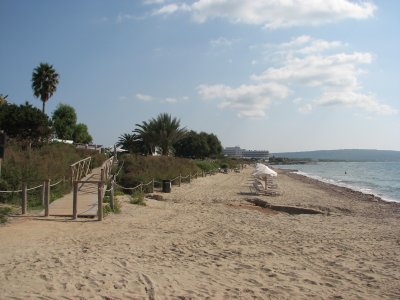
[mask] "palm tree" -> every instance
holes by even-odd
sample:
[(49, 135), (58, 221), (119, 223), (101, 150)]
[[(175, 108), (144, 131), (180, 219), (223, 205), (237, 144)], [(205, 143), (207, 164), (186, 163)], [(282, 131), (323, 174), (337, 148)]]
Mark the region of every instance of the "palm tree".
[(152, 119), (150, 123), (153, 123), (153, 129), (157, 138), (157, 145), (162, 149), (162, 155), (169, 155), (173, 149), (173, 145), (178, 141), (183, 138), (183, 137), (186, 132), (186, 128), (180, 128), (180, 120), (176, 118), (172, 118), (170, 114), (164, 113), (158, 115), (156, 119)]
[(157, 144), (157, 140), (158, 140), (154, 130), (154, 123), (151, 122), (153, 121), (147, 122), (145, 121), (141, 124), (136, 124), (137, 129), (136, 127), (133, 133), (134, 137), (143, 145), (144, 150), (144, 154), (151, 154), (155, 153), (155, 148)]
[(146, 149), (146, 154), (151, 154), (155, 153), (156, 146), (160, 147), (162, 151), (162, 155), (169, 155), (173, 149), (173, 145), (183, 137), (186, 132), (186, 128), (180, 128), (180, 121), (176, 118), (172, 118), (168, 113), (163, 113), (152, 119), (148, 122), (145, 121), (141, 124), (136, 124), (136, 128), (133, 132), (137, 139), (142, 142)]
[(38, 67), (35, 68), (32, 77), (32, 87), (35, 97), (40, 98), (43, 104), (42, 108), (42, 112), (45, 113), (45, 104), (54, 93), (55, 93), (57, 85), (59, 82), (59, 76), (56, 72), (52, 65), (50, 65), (47, 63), (40, 63)]
[(120, 136), (117, 143), (116, 142), (116, 146), (122, 146), (123, 149), (127, 150), (131, 153), (135, 153), (139, 147), (139, 142), (135, 135), (133, 134), (125, 133)]

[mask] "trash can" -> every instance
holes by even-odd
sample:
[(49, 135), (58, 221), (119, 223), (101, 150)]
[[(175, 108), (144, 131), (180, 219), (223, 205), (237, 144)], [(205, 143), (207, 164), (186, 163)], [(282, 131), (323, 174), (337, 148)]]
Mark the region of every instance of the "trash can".
[(163, 180), (162, 183), (162, 192), (166, 193), (170, 193), (171, 191), (171, 181), (169, 180)]

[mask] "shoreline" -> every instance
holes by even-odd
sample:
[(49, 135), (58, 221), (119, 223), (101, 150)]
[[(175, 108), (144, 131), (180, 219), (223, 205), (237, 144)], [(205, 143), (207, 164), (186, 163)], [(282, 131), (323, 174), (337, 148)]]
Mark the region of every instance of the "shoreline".
[[(282, 195), (273, 197), (250, 194), (248, 187), (251, 181), (251, 166), (238, 173), (219, 174), (197, 179), (180, 187), (172, 186), (172, 193), (154, 193), (163, 197), (161, 201), (146, 198), (147, 206), (132, 205), (126, 196), (121, 197), (121, 213), (109, 215), (101, 222), (85, 219), (72, 221), (68, 218), (17, 218), (0, 228), (0, 295), (6, 299), (68, 298), (95, 299), (296, 299), (322, 298), (331, 299), (363, 298), (400, 299), (400, 206), (388, 202), (371, 200), (368, 196), (299, 175), (286, 172), (279, 173), (276, 181)], [(248, 202), (253, 199), (260, 199), (274, 206), (302, 207), (328, 212), (324, 214), (290, 214), (256, 206)]]
[(368, 198), (373, 198), (372, 201), (376, 200), (385, 202), (390, 203), (395, 203), (400, 204), (400, 199), (395, 199), (385, 198), (376, 194), (372, 193), (368, 193), (361, 190), (360, 188), (342, 185), (339, 183), (334, 181), (334, 183), (330, 182), (327, 181), (332, 179), (326, 179), (326, 182), (322, 177), (321, 179), (315, 178), (319, 176), (309, 174), (301, 171), (297, 169), (288, 169), (274, 168), (274, 170), (278, 170), (281, 171), (286, 174), (291, 174), (299, 176), (299, 178), (304, 177), (308, 179), (310, 179), (316, 182), (317, 183), (322, 183), (336, 187), (346, 189), (354, 193), (358, 193), (362, 194), (366, 196), (367, 200), (372, 200)]
[(392, 208), (395, 213), (399, 213), (400, 217), (400, 202), (394, 201), (389, 201), (382, 198), (374, 194), (367, 193), (353, 189), (348, 187), (342, 186), (332, 183), (327, 182), (305, 175), (297, 173), (295, 169), (278, 169), (278, 174), (284, 174), (289, 177), (307, 184), (313, 185), (334, 195), (341, 195), (345, 196), (353, 201), (357, 201), (357, 202), (374, 204), (375, 203), (383, 205)]

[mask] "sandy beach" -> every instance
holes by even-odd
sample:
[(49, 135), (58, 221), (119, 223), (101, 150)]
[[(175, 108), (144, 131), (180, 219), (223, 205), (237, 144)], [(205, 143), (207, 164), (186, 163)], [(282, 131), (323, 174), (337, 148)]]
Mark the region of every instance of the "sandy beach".
[[(248, 186), (253, 168), (249, 167), (238, 173), (219, 174), (197, 179), (180, 187), (173, 186), (171, 194), (159, 193), (164, 201), (146, 199), (147, 206), (132, 205), (122, 196), (122, 213), (109, 215), (101, 222), (89, 219), (47, 218), (19, 217), (0, 227), (0, 299), (312, 299), (400, 299), (400, 205), (381, 201), (373, 197), (282, 171), (278, 175), (277, 182), (282, 195), (273, 197), (250, 194)], [(324, 214), (289, 214), (255, 206), (248, 199), (259, 199), (274, 205), (295, 206), (319, 210)]]

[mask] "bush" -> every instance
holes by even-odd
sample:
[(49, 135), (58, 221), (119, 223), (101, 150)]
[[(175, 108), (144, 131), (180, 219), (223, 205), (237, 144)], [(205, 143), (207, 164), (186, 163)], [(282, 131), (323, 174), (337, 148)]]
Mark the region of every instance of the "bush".
[[(117, 198), (114, 194), (114, 209), (112, 210), (110, 205), (107, 205), (103, 207), (103, 211), (105, 215), (106, 214), (113, 212), (114, 213), (120, 213), (121, 210), (119, 202)], [(108, 195), (103, 198), (103, 203), (110, 203), (110, 195), (109, 197)]]
[(146, 204), (144, 198), (144, 192), (136, 191), (131, 195), (131, 198), (130, 203), (132, 204), (146, 206)]
[(9, 207), (0, 207), (0, 224), (3, 223), (5, 223), (7, 219), (7, 216), (11, 213), (12, 209)]
[(172, 179), (180, 175), (185, 176), (190, 173), (193, 174), (202, 170), (197, 166), (193, 160), (181, 158), (167, 157), (164, 156), (160, 157), (125, 155), (123, 156), (124, 162), (123, 170), (118, 179), (121, 185), (128, 188), (136, 186), (142, 183), (149, 183), (153, 178), (157, 181), (160, 181), (168, 179)]
[[(22, 182), (26, 181), (28, 184), (28, 188), (42, 184), (44, 180), (51, 178), (52, 183), (64, 178), (68, 179), (70, 175), (70, 165), (75, 162), (89, 156), (93, 157), (92, 161), (93, 167), (100, 166), (105, 159), (105, 156), (96, 152), (84, 150), (78, 150), (72, 145), (60, 143), (54, 143), (45, 145), (39, 148), (34, 148), (30, 150), (24, 150), (17, 144), (10, 141), (7, 146), (5, 158), (2, 167), (2, 177), (0, 181), (0, 190), (20, 190)], [(68, 183), (52, 187), (52, 192), (51, 199), (53, 200), (70, 191), (70, 185)], [(40, 195), (40, 189), (28, 192), (28, 206), (35, 207), (41, 204)], [(14, 194), (0, 194), (0, 202), (8, 202), (15, 203), (21, 197), (19, 192)]]
[(240, 165), (241, 161), (231, 158), (224, 158), (220, 160), (219, 161), (220, 167), (224, 169), (230, 168), (228, 169), (234, 169), (238, 167)]
[(203, 171), (205, 172), (209, 172), (217, 169), (220, 167), (217, 161), (205, 160), (196, 160), (195, 162), (198, 167)]

